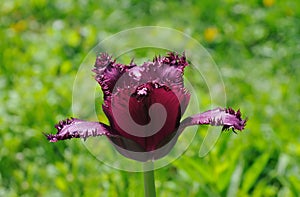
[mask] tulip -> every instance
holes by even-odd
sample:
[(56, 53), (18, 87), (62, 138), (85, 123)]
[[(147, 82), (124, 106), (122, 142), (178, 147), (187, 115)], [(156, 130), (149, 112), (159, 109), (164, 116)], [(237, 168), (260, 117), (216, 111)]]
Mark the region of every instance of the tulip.
[(163, 157), (168, 154), (175, 144), (179, 136), (186, 127), (194, 125), (201, 125), (222, 126), (222, 130), (243, 131), (247, 120), (242, 119), (240, 110), (236, 111), (230, 108), (217, 108), (185, 118), (183, 121), (181, 119), (189, 103), (190, 95), (187, 89), (185, 89), (183, 79), (184, 70), (188, 65), (185, 54), (169, 53), (163, 57), (155, 57), (152, 61), (146, 62), (142, 65), (138, 66), (132, 62), (128, 65), (119, 64), (106, 53), (102, 53), (97, 56), (93, 71), (95, 74), (95, 79), (99, 84), (103, 92), (104, 100), (102, 108), (109, 121), (109, 125), (99, 122), (91, 122), (82, 120), (75, 118), (71, 118), (61, 121), (55, 126), (57, 130), (57, 134), (46, 134), (47, 139), (51, 142), (75, 138), (81, 138), (86, 139), (92, 136), (106, 136), (121, 154), (131, 159), (144, 162), (158, 159)]

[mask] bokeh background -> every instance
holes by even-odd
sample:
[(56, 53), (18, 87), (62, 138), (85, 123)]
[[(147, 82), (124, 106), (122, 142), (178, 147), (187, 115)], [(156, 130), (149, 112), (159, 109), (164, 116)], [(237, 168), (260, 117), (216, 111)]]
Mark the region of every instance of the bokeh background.
[[(197, 40), (209, 51), (219, 68), (226, 87), (227, 104), (235, 109), (240, 108), (249, 119), (248, 124), (244, 132), (235, 135), (229, 132), (222, 134), (212, 151), (203, 158), (198, 155), (199, 143), (205, 135), (206, 127), (200, 128), (192, 144), (183, 156), (167, 166), (156, 171), (157, 196), (297, 196), (300, 192), (300, 103), (299, 63), (300, 59), (300, 2), (293, 0), (251, 0), (246, 2), (237, 0), (169, 1), (139, 1), (135, 0), (115, 1), (106, 0), (98, 1), (68, 0), (64, 1), (30, 0), (5, 0), (0, 2), (0, 186), (0, 196), (143, 196), (142, 174), (120, 171), (105, 165), (93, 157), (79, 140), (74, 140), (51, 144), (46, 141), (41, 132), (55, 132), (53, 125), (58, 121), (72, 115), (72, 89), (77, 70), (86, 55), (98, 42), (120, 31), (130, 28), (148, 25), (155, 25), (173, 28), (188, 34)], [(201, 95), (202, 99), (209, 100), (209, 95)], [(197, 78), (191, 76), (191, 80), (197, 82)], [(193, 73), (188, 71), (187, 78)]]

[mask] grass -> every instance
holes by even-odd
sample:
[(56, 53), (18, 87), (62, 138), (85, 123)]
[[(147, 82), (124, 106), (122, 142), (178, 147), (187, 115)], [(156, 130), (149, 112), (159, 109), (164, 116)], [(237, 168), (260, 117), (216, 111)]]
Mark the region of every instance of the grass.
[[(199, 145), (206, 133), (206, 127), (200, 128), (191, 145), (184, 155), (171, 164), (156, 171), (157, 196), (297, 196), (300, 191), (300, 138), (299, 113), (300, 109), (299, 60), (300, 28), (299, 30), (300, 3), (296, 1), (253, 0), (245, 2), (234, 0), (200, 1), (175, 1), (157, 2), (129, 0), (125, 1), (67, 1), (63, 4), (59, 1), (34, 0), (25, 2), (17, 0), (0, 2), (0, 66), (0, 105), (0, 196), (143, 196), (142, 174), (117, 170), (109, 167), (100, 162), (89, 153), (79, 140), (67, 141), (55, 144), (48, 143), (41, 132), (54, 132), (53, 125), (58, 121), (72, 115), (72, 93), (73, 83), (79, 66), (89, 51), (100, 41), (118, 32), (129, 28), (150, 25), (157, 25), (173, 28), (186, 33), (199, 41), (209, 51), (219, 68), (226, 87), (227, 105), (240, 109), (249, 119), (246, 130), (238, 135), (223, 133), (214, 147), (205, 157), (198, 157)], [(198, 81), (191, 70), (184, 75), (198, 85)], [(203, 95), (199, 92), (204, 103), (209, 99), (209, 95)], [(136, 58), (147, 58), (142, 53)], [(100, 137), (99, 141), (106, 140)]]

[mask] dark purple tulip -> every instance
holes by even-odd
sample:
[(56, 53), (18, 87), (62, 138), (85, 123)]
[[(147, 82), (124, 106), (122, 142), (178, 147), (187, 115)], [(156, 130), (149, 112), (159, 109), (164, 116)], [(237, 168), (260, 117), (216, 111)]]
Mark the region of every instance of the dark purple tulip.
[(103, 109), (110, 123), (110, 126), (97, 122), (89, 122), (73, 118), (61, 121), (55, 126), (57, 130), (57, 134), (46, 134), (47, 139), (51, 142), (74, 138), (87, 138), (91, 136), (98, 136), (103, 135), (107, 136), (120, 153), (129, 158), (141, 161), (158, 159), (168, 154), (171, 149), (177, 141), (178, 137), (186, 126), (208, 124), (214, 126), (222, 126), (224, 130), (231, 129), (240, 131), (244, 129), (246, 121), (241, 118), (241, 114), (239, 110), (236, 112), (230, 108), (226, 109), (218, 108), (201, 113), (189, 117), (180, 122), (182, 116), (189, 102), (190, 94), (184, 87), (183, 80), (183, 75), (184, 69), (188, 64), (185, 55), (180, 56), (174, 53), (169, 53), (167, 56), (154, 58), (153, 62), (145, 62), (142, 66), (138, 66), (131, 62), (128, 66), (116, 63), (108, 54), (102, 53), (97, 57), (93, 71), (96, 73), (95, 79), (101, 86), (104, 96), (104, 100)]

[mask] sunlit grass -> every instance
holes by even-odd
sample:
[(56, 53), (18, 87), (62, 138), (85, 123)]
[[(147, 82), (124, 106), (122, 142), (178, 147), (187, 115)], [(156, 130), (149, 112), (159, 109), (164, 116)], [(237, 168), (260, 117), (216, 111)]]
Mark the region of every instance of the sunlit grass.
[[(111, 1), (74, 3), (70, 1), (66, 4), (56, 1), (32, 1), (28, 2), (4, 1), (0, 7), (0, 69), (0, 145), (0, 196), (143, 196), (142, 174), (124, 172), (108, 167), (94, 158), (85, 148), (79, 140), (49, 144), (41, 133), (54, 131), (54, 124), (59, 120), (72, 115), (72, 90), (78, 67), (89, 51), (100, 41), (115, 33), (128, 28), (145, 25), (159, 25), (174, 28), (189, 34), (203, 44), (213, 57), (221, 72), (226, 88), (228, 106), (240, 108), (249, 121), (245, 131), (236, 135), (224, 132), (211, 152), (201, 159), (198, 154), (200, 145), (207, 127), (200, 128), (193, 142), (184, 155), (171, 164), (156, 171), (157, 196), (297, 196), (300, 191), (300, 138), (299, 113), (300, 109), (299, 60), (299, 24), (300, 4), (296, 1), (257, 1), (241, 2), (228, 0), (215, 2), (203, 1), (193, 3), (168, 1), (164, 3), (160, 2), (128, 1), (117, 2)], [(161, 50), (156, 50), (148, 57), (143, 57), (143, 52), (137, 52), (138, 62), (146, 61)], [(190, 70), (185, 76), (197, 84), (198, 80)], [(131, 59), (131, 52), (120, 59), (125, 63)], [(209, 95), (203, 95), (199, 94), (205, 101), (209, 99)]]

